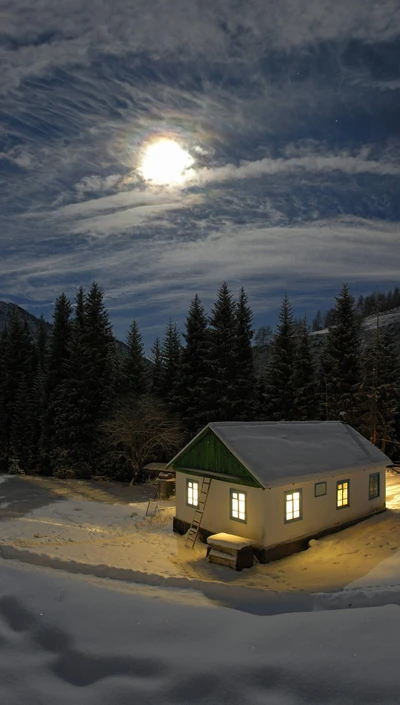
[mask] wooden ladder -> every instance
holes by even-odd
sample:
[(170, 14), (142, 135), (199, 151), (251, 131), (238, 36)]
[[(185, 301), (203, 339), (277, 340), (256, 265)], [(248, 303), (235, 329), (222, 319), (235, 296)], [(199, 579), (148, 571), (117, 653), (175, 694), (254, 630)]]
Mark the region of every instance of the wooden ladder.
[(193, 548), (196, 542), (204, 512), (208, 496), (212, 478), (204, 477), (203, 480), (199, 498), (198, 506), (195, 511), (191, 525), (187, 533), (185, 544), (186, 547)]

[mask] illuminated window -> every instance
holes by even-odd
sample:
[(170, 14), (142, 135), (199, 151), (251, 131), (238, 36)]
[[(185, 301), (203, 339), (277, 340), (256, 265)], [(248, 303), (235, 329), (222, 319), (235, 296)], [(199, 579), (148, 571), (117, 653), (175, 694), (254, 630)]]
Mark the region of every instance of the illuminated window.
[(230, 518), (237, 521), (246, 522), (247, 520), (247, 500), (245, 492), (241, 492), (231, 489), (230, 492), (230, 499), (231, 509)]
[(380, 473), (369, 474), (369, 500), (374, 499), (379, 497), (380, 495)]
[(323, 496), (327, 494), (327, 483), (325, 482), (318, 482), (320, 483), (315, 483), (315, 497), (319, 497)]
[(187, 504), (191, 506), (198, 507), (199, 493), (199, 482), (187, 479)]
[(349, 480), (345, 480), (337, 482), (337, 508), (349, 507)]
[(294, 491), (285, 491), (285, 523), (296, 521), (302, 519), (302, 490), (301, 489)]

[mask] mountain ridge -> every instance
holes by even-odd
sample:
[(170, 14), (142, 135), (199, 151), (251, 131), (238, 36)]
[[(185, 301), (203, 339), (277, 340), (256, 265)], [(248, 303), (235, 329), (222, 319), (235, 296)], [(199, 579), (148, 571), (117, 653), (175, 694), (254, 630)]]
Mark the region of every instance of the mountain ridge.
[[(22, 319), (27, 322), (29, 329), (34, 338), (36, 335), (40, 319), (35, 315), (30, 313), (20, 306), (11, 302), (0, 301), (0, 333), (10, 320), (13, 310), (16, 310)], [(116, 339), (117, 346), (121, 354), (126, 354), (128, 348), (125, 343)], [(44, 321), (49, 334), (51, 332), (54, 324)]]

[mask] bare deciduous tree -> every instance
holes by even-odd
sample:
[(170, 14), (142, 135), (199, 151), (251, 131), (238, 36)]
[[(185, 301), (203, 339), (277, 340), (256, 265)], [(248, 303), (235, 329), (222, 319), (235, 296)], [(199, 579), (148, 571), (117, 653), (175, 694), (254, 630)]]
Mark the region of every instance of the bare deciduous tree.
[(126, 398), (122, 400), (111, 418), (102, 425), (114, 455), (125, 458), (130, 463), (132, 470), (132, 479), (130, 484), (133, 485), (140, 474), (145, 464), (153, 458), (156, 452), (171, 453), (176, 452), (182, 442), (183, 435), (179, 422), (169, 414), (164, 405), (156, 398), (148, 395), (138, 398)]

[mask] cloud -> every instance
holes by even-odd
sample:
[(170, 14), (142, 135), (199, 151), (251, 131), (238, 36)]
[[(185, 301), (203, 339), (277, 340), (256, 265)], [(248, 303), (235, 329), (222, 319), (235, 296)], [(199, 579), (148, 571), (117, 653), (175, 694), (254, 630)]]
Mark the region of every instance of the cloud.
[(151, 6), (146, 0), (95, 0), (83, 4), (77, 0), (71, 0), (67, 3), (54, 3), (49, 0), (18, 0), (18, 4), (9, 1), (2, 9), (2, 31), (6, 39), (1, 48), (0, 61), (7, 70), (2, 79), (2, 90), (11, 90), (27, 78), (42, 74), (51, 68), (90, 63), (93, 52), (123, 55), (144, 51), (156, 58), (179, 54), (183, 58), (190, 59), (200, 56), (211, 56), (215, 59), (236, 61), (253, 56), (268, 48), (286, 51), (318, 42), (344, 41), (350, 37), (364, 42), (393, 40), (400, 35), (400, 23), (397, 0), (354, 0), (350, 3), (345, 0), (282, 0), (278, 3), (261, 0), (248, 0), (244, 13), (238, 0), (219, 0), (206, 4), (198, 0), (189, 3), (185, 0), (174, 0), (173, 5), (162, 0), (152, 0)]
[(264, 306), (269, 291), (281, 291), (288, 287), (288, 272), (290, 272), (290, 287), (304, 289), (316, 277), (331, 287), (347, 281), (352, 285), (358, 282), (391, 281), (396, 280), (400, 263), (397, 245), (400, 233), (399, 225), (348, 218), (309, 223), (296, 227), (251, 228), (231, 225), (217, 232), (210, 232), (202, 241), (184, 242), (177, 239), (127, 240), (116, 247), (101, 241), (91, 245), (82, 243), (73, 251), (55, 256), (44, 255), (39, 258), (22, 257), (18, 250), (0, 263), (1, 285), (12, 295), (23, 295), (35, 302), (55, 298), (64, 288), (71, 296), (81, 281), (89, 281), (89, 276), (97, 279), (105, 289), (108, 298), (118, 311), (133, 304), (137, 310), (158, 309), (182, 319), (192, 296), (197, 292), (207, 303), (214, 299), (222, 278), (240, 283), (245, 282), (256, 312)]
[(121, 181), (123, 177), (118, 174), (112, 174), (107, 176), (91, 175), (83, 177), (74, 187), (78, 196), (82, 199), (88, 194), (90, 194), (113, 190)]
[(210, 169), (205, 168), (198, 171), (192, 170), (191, 179), (196, 183), (205, 183), (217, 181), (226, 181), (261, 177), (259, 176), (287, 173), (294, 173), (304, 171), (313, 173), (332, 172), (341, 172), (354, 175), (364, 173), (368, 174), (396, 176), (400, 174), (400, 164), (378, 161), (371, 159), (366, 159), (361, 155), (354, 156), (347, 154), (332, 155), (309, 154), (299, 157), (272, 159), (266, 158), (253, 162), (244, 162), (238, 166), (227, 164), (220, 168)]
[[(34, 305), (47, 305), (63, 288), (70, 293), (95, 278), (104, 286), (121, 331), (133, 301), (140, 312), (142, 325), (153, 331), (171, 316), (182, 316), (196, 289), (210, 302), (223, 278), (245, 286), (257, 311), (276, 304), (281, 292), (292, 285), (294, 298), (309, 302), (346, 278), (356, 284), (397, 279), (398, 266), (400, 141), (397, 134), (400, 105), (398, 54), (400, 23), (397, 0), (246, 0), (220, 0), (206, 3), (201, 0), (95, 0), (55, 3), (50, 0), (5, 0), (1, 12), (0, 71), (1, 81), (0, 155), (2, 171), (0, 198), (0, 297), (23, 296)], [(181, 189), (149, 189), (136, 175), (142, 145), (158, 134), (169, 134), (180, 140), (196, 160), (191, 180)]]

